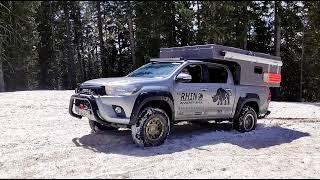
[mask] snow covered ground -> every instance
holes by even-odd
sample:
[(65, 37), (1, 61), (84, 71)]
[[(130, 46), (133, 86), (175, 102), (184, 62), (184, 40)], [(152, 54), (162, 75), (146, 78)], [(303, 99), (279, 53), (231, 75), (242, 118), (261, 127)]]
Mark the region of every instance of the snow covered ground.
[(73, 91), (27, 91), (21, 92), (0, 93), (0, 178), (7, 178), (316, 178), (320, 177), (320, 103), (305, 103), (271, 102), (270, 107), (271, 113), (269, 117), (258, 121), (258, 126), (256, 130), (248, 133), (240, 133), (231, 129), (229, 124), (213, 124), (205, 127), (187, 124), (176, 126), (174, 131), (170, 136), (167, 142), (161, 146), (141, 149), (134, 145), (129, 130), (113, 131), (91, 134), (87, 121), (74, 118), (68, 114), (68, 109), (69, 98)]

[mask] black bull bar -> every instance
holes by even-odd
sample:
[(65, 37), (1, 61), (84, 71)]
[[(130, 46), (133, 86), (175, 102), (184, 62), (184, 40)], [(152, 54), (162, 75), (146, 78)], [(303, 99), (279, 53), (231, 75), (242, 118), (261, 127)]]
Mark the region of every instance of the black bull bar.
[(110, 123), (106, 122), (98, 113), (98, 107), (94, 97), (92, 96), (84, 96), (79, 94), (75, 94), (71, 96), (69, 106), (69, 114), (74, 117), (81, 119), (82, 117), (82, 116), (77, 114), (73, 112), (73, 107), (75, 103), (75, 100), (81, 100), (86, 101), (90, 104), (91, 110), (96, 121), (101, 124), (108, 126), (110, 126)]

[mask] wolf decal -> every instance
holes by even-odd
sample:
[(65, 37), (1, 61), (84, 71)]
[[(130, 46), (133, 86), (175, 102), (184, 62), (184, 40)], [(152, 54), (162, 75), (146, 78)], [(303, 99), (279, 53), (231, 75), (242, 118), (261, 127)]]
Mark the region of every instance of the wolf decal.
[(212, 96), (212, 98), (213, 102), (217, 102), (218, 100), (218, 104), (216, 105), (228, 105), (230, 104), (230, 100), (231, 92), (225, 90), (221, 88), (220, 87), (217, 91), (216, 95)]

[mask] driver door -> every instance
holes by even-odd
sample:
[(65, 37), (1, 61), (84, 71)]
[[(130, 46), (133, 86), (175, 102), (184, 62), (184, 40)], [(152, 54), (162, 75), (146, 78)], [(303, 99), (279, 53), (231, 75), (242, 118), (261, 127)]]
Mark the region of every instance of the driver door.
[[(175, 115), (177, 120), (199, 119), (205, 118), (204, 98), (204, 94), (206, 90), (206, 84), (203, 80), (203, 69), (201, 64), (192, 64), (185, 66), (189, 71), (192, 78), (190, 82), (180, 82), (176, 80), (173, 88), (174, 88)], [(179, 75), (182, 70), (178, 73)]]

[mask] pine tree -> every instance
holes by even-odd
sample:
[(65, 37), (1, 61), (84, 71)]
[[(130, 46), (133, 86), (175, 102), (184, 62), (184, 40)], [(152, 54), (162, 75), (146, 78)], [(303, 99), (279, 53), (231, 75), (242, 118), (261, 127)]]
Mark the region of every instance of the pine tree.
[(109, 69), (107, 61), (107, 57), (106, 50), (104, 43), (103, 36), (102, 18), (101, 6), (99, 1), (97, 1), (96, 4), (97, 12), (98, 22), (99, 38), (100, 56), (102, 64), (102, 76), (104, 77), (108, 77), (109, 75)]
[(136, 68), (136, 53), (135, 55), (136, 49), (136, 44), (134, 35), (133, 12), (133, 2), (131, 1), (127, 1), (126, 4), (126, 13), (128, 22), (128, 26), (130, 37), (130, 45), (131, 53), (133, 68)]
[(274, 4), (275, 8), (274, 9), (275, 28), (274, 26), (275, 32), (275, 54), (276, 56), (280, 56), (281, 38), (281, 13), (280, 15), (281, 11), (281, 1), (275, 1)]
[(34, 84), (30, 83), (29, 79), (33, 78), (33, 73), (28, 74), (28, 72), (34, 64), (33, 59), (36, 53), (34, 50), (35, 41), (37, 40), (36, 33), (34, 17), (38, 2), (9, 1), (7, 2), (1, 2), (0, 7), (0, 47), (1, 45), (0, 54), (0, 76), (0, 91), (3, 91), (5, 86), (7, 90), (22, 90), (27, 89), (29, 84)]
[(52, 32), (53, 32), (52, 26), (53, 16), (52, 10), (53, 6), (51, 1), (43, 1), (39, 7), (37, 13), (37, 24), (38, 22), (37, 30), (39, 34), (40, 39), (38, 44), (39, 64), (39, 70), (40, 68), (39, 77), (39, 88), (42, 89), (53, 89), (51, 81), (49, 75), (49, 69), (51, 68), (51, 64), (54, 60), (53, 51), (53, 36)]

